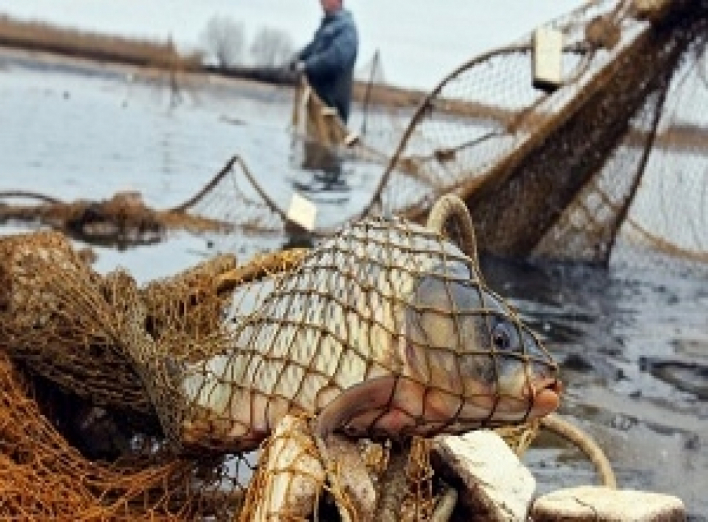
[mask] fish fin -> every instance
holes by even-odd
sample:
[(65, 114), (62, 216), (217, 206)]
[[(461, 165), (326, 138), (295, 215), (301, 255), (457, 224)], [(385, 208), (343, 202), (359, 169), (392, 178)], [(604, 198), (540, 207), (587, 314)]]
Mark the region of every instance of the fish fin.
[(365, 412), (383, 408), (393, 402), (396, 386), (397, 376), (383, 376), (359, 383), (343, 391), (322, 410), (317, 417), (315, 431), (324, 441), (331, 434), (345, 426), (352, 419)]

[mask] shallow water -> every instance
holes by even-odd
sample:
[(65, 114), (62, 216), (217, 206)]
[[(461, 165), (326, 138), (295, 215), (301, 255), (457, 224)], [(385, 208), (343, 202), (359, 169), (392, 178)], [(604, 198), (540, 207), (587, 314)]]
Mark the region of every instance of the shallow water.
[[(492, 289), (511, 299), (531, 325), (540, 332), (562, 365), (566, 391), (561, 412), (597, 438), (615, 467), (621, 486), (674, 494), (682, 498), (697, 521), (708, 514), (708, 366), (708, 282), (704, 273), (675, 265), (668, 271), (658, 258), (639, 267), (615, 263), (608, 271), (568, 265), (533, 265), (486, 258), (482, 267)], [(86, 71), (66, 66), (41, 67), (14, 56), (0, 59), (0, 189), (34, 190), (66, 200), (81, 198), (100, 200), (126, 189), (138, 190), (150, 207), (167, 208), (188, 199), (235, 154), (241, 154), (272, 197), (285, 206), (293, 190), (293, 181), (312, 180), (312, 173), (300, 171), (291, 160), (287, 127), (292, 93), (286, 89), (242, 85), (236, 90), (220, 82), (187, 84), (177, 105), (163, 79), (148, 82), (127, 72)], [(168, 275), (195, 264), (216, 250), (207, 239), (177, 232), (160, 244), (121, 251), (96, 247), (98, 271), (105, 272), (123, 265), (141, 282)], [(542, 437), (526, 457), (542, 491), (596, 481), (592, 468), (575, 450), (549, 437)], [(318, 194), (321, 219), (354, 211), (364, 203), (377, 175), (358, 171), (348, 178), (348, 190)], [(233, 249), (244, 259), (259, 248), (278, 248), (287, 238), (268, 240), (221, 237), (215, 244), (222, 249)], [(26, 228), (8, 225), (1, 232), (10, 234)]]

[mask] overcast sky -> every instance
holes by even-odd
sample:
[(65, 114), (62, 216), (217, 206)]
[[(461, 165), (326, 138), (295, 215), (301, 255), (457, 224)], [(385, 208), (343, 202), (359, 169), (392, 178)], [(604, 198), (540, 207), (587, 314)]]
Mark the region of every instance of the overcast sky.
[[(345, 5), (353, 12), (359, 28), (361, 44), (358, 65), (366, 63), (378, 48), (381, 53), (387, 80), (398, 84), (429, 88), (454, 68), (474, 55), (515, 40), (542, 24), (581, 5), (583, 0), (346, 0)], [(164, 39), (170, 34), (183, 47), (197, 47), (206, 24), (215, 15), (227, 16), (243, 23), (248, 37), (261, 27), (269, 26), (289, 33), (297, 47), (307, 42), (319, 22), (321, 10), (318, 0), (0, 0), (0, 13), (24, 19), (36, 19), (88, 30), (122, 35)]]

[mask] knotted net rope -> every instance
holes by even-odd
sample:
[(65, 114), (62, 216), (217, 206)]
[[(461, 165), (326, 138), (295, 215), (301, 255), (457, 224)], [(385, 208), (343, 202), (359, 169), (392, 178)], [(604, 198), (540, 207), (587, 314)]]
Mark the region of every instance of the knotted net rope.
[[(243, 453), (264, 441), (283, 411), (320, 416), (314, 431), (323, 435), (335, 430), (373, 437), (418, 433), (457, 432), (476, 427), (526, 423), (533, 411), (532, 397), (515, 397), (496, 383), (511, 366), (522, 386), (539, 373), (553, 375), (556, 367), (542, 347), (495, 294), (486, 289), (469, 242), (465, 243), (464, 226), (445, 216), (437, 232), (401, 221), (370, 220), (312, 251), (300, 250), (260, 256), (238, 268), (232, 256), (217, 257), (174, 277), (139, 288), (128, 274), (119, 271), (102, 277), (91, 270), (59, 233), (39, 233), (4, 238), (0, 243), (4, 255), (0, 270), (4, 286), (0, 319), (4, 343), (7, 429), (8, 491), (27, 480), (26, 495), (9, 502), (8, 513), (25, 512), (35, 517), (70, 512), (78, 519), (188, 518), (194, 515), (228, 517), (238, 512), (254, 469), (254, 459)], [(415, 445), (406, 467), (405, 504), (413, 519), (426, 519), (433, 503), (432, 472), (425, 452)], [(333, 390), (337, 398), (357, 387), (348, 382), (344, 366), (361, 369), (360, 380), (375, 384), (367, 393), (379, 393), (379, 403), (362, 411), (345, 401), (329, 412), (318, 409), (318, 392)], [(508, 320), (520, 346), (465, 346), (456, 335), (441, 338), (438, 333), (467, 328), (471, 339), (493, 339), (490, 322)], [(216, 373), (214, 360), (233, 365), (234, 356), (275, 369), (249, 381), (231, 372)], [(214, 390), (228, 393), (226, 405), (240, 395), (250, 407), (261, 402), (266, 406), (236, 411), (210, 401)], [(467, 368), (478, 382), (490, 379), (485, 389), (464, 386), (459, 368)], [(458, 240), (469, 256), (447, 241), (441, 232)], [(323, 353), (336, 354), (318, 368), (316, 358)], [(414, 353), (404, 340), (427, 344)], [(379, 458), (378, 473), (386, 485), (385, 470)], [(249, 339), (243, 350), (233, 350), (244, 339)], [(480, 399), (484, 407), (464, 408)]]

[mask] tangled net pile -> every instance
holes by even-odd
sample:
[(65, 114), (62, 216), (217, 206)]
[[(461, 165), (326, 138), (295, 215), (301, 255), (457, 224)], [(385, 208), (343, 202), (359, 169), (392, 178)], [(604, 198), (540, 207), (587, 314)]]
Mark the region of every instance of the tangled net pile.
[(187, 339), (199, 344), (200, 332), (209, 331), (216, 319), (212, 305), (220, 299), (211, 286), (212, 277), (234, 265), (233, 259), (219, 257), (170, 282), (157, 283), (146, 288), (141, 299), (129, 275), (117, 272), (104, 278), (93, 272), (72, 250), (67, 240), (58, 233), (45, 233), (5, 237), (1, 242), (3, 291), (0, 323), (3, 341), (2, 360), (3, 398), (2, 446), (3, 470), (2, 515), (32, 518), (64, 517), (79, 520), (191, 519), (195, 514), (223, 514), (234, 507), (234, 492), (205, 484), (196, 491), (193, 484), (198, 476), (213, 473), (213, 461), (180, 458), (166, 452), (157, 417), (140, 380), (123, 351), (131, 329), (135, 329), (135, 303), (144, 302), (143, 314), (149, 309), (156, 320), (147, 325), (157, 337), (179, 332), (182, 339), (173, 338), (171, 347), (185, 350), (191, 346), (178, 342)]
[[(356, 225), (314, 251), (296, 250), (258, 257), (240, 268), (232, 256), (218, 256), (177, 276), (138, 288), (129, 274), (120, 271), (101, 276), (90, 269), (62, 235), (49, 232), (5, 237), (0, 241), (2, 293), (0, 297), (0, 375), (4, 393), (0, 442), (2, 515), (30, 518), (69, 517), (75, 520), (125, 520), (248, 519), (264, 512), (263, 501), (299, 474), (321, 487), (327, 479), (323, 469), (303, 468), (303, 462), (323, 453), (314, 434), (328, 440), (326, 451), (353, 458), (343, 439), (329, 440), (330, 433), (342, 430), (370, 441), (363, 454), (383, 485), (406, 480), (398, 501), (383, 493), (381, 513), (404, 499), (411, 519), (427, 520), (437, 494), (428, 457), (429, 445), (416, 438), (404, 459), (392, 453), (386, 465), (386, 449), (368, 438), (402, 432), (420, 435), (526, 423), (538, 414), (539, 396), (518, 395), (517, 386), (553, 390), (556, 367), (541, 345), (503, 302), (485, 287), (474, 260), (442, 237), (458, 230), (454, 221), (443, 220), (431, 230), (401, 221), (370, 220)], [(361, 396), (350, 379), (375, 385), (361, 392), (379, 395), (380, 403), (357, 409)], [(506, 346), (483, 343), (498, 329), (517, 340)], [(267, 438), (259, 463), (274, 461), (274, 467), (255, 467), (255, 457), (246, 453)], [(468, 345), (443, 334), (468, 329), (476, 344)], [(286, 412), (297, 416), (289, 428), (278, 423)], [(330, 476), (332, 496), (340, 499), (342, 490)], [(468, 238), (460, 246), (474, 256), (476, 246)], [(313, 433), (310, 423), (313, 413), (318, 419)], [(302, 308), (304, 296), (312, 305)]]

